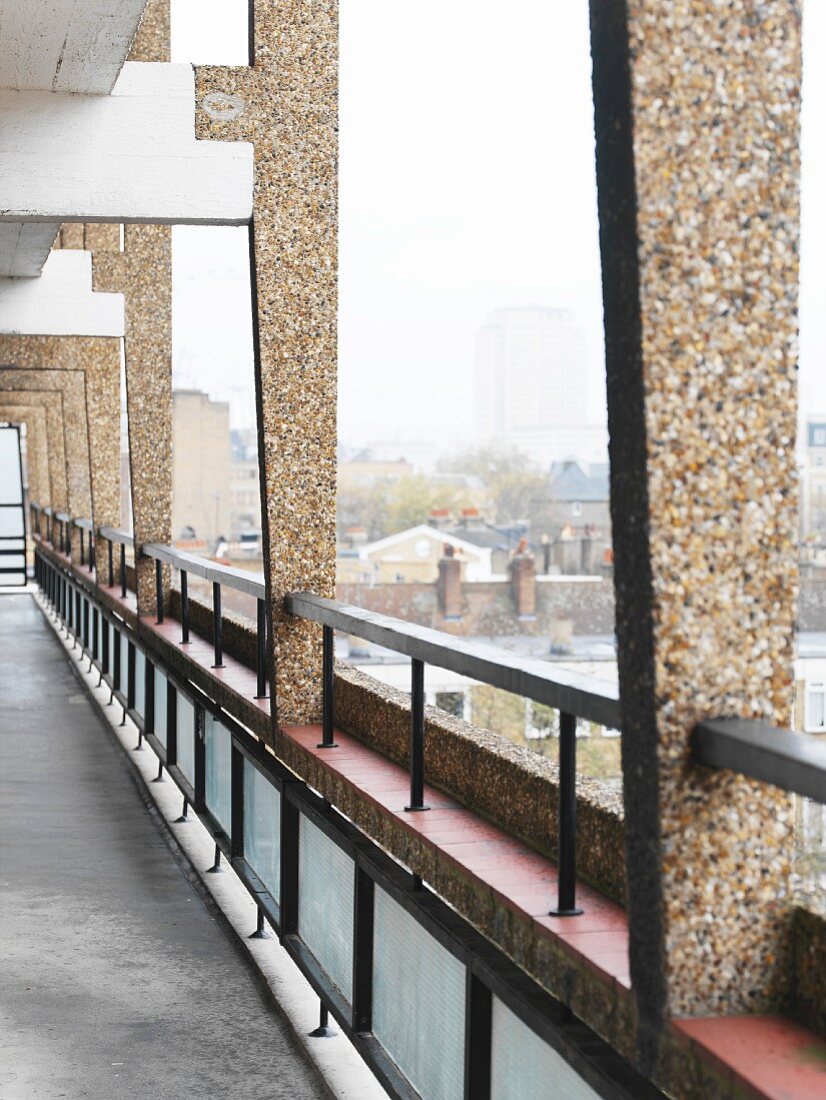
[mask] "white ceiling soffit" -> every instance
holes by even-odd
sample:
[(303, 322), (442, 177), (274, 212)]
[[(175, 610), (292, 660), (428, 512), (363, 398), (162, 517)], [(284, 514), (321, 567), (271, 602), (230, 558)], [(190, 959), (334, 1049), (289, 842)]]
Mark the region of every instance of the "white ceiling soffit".
[(155, 63), (126, 63), (110, 96), (91, 96), (0, 90), (0, 221), (35, 221), (140, 222), (174, 224), (245, 224), (252, 218), (253, 146), (242, 142), (196, 141), (194, 131), (195, 103), (194, 72), (190, 65)]
[(32, 277), (39, 276), (60, 228), (60, 223), (36, 222), (0, 222), (0, 277), (23, 276)]
[(92, 253), (80, 250), (52, 250), (39, 278), (0, 278), (0, 333), (28, 335), (122, 336), (124, 332), (124, 297), (120, 293), (92, 292)]
[(0, 88), (105, 95), (110, 93), (125, 61), (145, 7), (147, 0), (0, 0)]

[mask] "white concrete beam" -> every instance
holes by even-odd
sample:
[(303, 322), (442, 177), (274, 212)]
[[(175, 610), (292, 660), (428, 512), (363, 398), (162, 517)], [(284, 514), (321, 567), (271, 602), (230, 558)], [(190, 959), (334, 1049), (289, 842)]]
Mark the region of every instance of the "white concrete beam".
[(31, 221), (142, 222), (168, 224), (244, 224), (252, 218), (253, 145), (239, 142), (196, 141), (194, 134), (195, 97), (193, 69), (187, 65), (126, 63), (110, 96), (84, 96), (0, 90), (0, 221)]
[(39, 222), (35, 223), (13, 222), (0, 222), (0, 277), (22, 276), (32, 277), (39, 276), (60, 228), (60, 223)]
[(0, 278), (0, 333), (28, 335), (124, 336), (124, 295), (117, 293), (102, 293), (92, 291), (92, 253), (87, 251), (66, 249), (52, 251), (39, 278)]
[(110, 94), (126, 58), (147, 0), (0, 0), (0, 88), (93, 94)]

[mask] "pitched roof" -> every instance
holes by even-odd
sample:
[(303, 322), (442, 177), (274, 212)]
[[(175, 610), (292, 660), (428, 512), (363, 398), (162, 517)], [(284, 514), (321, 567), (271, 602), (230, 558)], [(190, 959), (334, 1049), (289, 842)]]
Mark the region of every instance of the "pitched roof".
[(601, 464), (590, 467), (587, 472), (577, 461), (569, 460), (561, 463), (556, 463), (552, 466), (550, 476), (550, 495), (553, 500), (568, 502), (607, 502), (609, 498), (609, 482), (607, 465)]

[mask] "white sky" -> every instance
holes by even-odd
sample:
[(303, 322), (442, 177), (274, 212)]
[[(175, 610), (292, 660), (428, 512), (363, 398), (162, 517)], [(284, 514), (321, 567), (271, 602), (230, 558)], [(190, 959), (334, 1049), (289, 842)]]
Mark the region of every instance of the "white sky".
[[(414, 8), (387, 0), (341, 0), (340, 359), (339, 437), (348, 444), (391, 439), (439, 441), (444, 449), (469, 441), (473, 408), (473, 344), (476, 331), (494, 308), (530, 303), (572, 308), (587, 330), (592, 417), (604, 419), (604, 385), (587, 0), (551, 4), (539, 0), (421, 0)], [(176, 384), (196, 385), (232, 402), (236, 425), (253, 416), (246, 230), (178, 227), (174, 232), (174, 354)], [(813, 44), (826, 42), (826, 4), (809, 2), (805, 14), (803, 225), (801, 315), (801, 403), (803, 411), (826, 411), (826, 157), (819, 124), (826, 111), (826, 68), (812, 60)], [(173, 60), (237, 64), (246, 63), (246, 0), (173, 0)]]

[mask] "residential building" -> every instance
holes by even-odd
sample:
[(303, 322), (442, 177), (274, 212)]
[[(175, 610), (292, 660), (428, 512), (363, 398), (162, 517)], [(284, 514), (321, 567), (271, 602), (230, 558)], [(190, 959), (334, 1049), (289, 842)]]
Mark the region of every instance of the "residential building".
[(229, 403), (212, 401), (207, 394), (197, 390), (177, 390), (173, 392), (172, 455), (172, 526), (173, 540), (199, 539), (213, 549), (220, 538), (229, 537), (231, 517)]
[(826, 542), (826, 415), (807, 418), (804, 434), (804, 449), (800, 474), (800, 514), (801, 536), (803, 540)]

